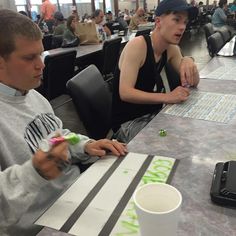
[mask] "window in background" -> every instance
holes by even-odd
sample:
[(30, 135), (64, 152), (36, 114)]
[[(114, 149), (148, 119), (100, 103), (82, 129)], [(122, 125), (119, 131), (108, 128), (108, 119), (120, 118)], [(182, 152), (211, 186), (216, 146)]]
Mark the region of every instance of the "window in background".
[(17, 10), (17, 12), (22, 11), (26, 11), (26, 7), (21, 5), (17, 5), (19, 6), (16, 6)]
[(26, 5), (26, 0), (15, 0), (15, 4), (18, 5)]

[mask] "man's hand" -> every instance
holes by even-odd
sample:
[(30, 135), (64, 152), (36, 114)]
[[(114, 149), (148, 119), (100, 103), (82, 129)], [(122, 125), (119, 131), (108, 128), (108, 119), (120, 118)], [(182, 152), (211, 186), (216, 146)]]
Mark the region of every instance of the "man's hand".
[(118, 156), (125, 155), (127, 152), (126, 144), (118, 142), (118, 141), (106, 139), (100, 139), (102, 140), (94, 141), (88, 141), (85, 145), (84, 151), (90, 155), (93, 156), (100, 156), (100, 157), (104, 156), (109, 152), (114, 155)]
[(32, 163), (33, 162), (34, 167), (40, 175), (44, 178), (48, 180), (54, 179), (61, 175), (63, 170), (63, 167), (65, 167), (65, 165), (69, 164), (68, 155), (68, 143), (66, 142), (62, 142), (52, 147), (52, 149), (48, 152), (43, 152), (42, 150), (38, 150), (33, 157)]
[(191, 57), (183, 57), (180, 64), (180, 73), (181, 85), (184, 87), (188, 87), (192, 86), (196, 87), (198, 85), (199, 81), (199, 74), (196, 65)]
[(165, 94), (167, 98), (166, 99), (165, 103), (170, 104), (180, 103), (185, 101), (187, 100), (190, 93), (190, 90), (187, 88), (181, 87), (183, 86), (178, 86), (178, 87), (174, 89), (174, 90), (170, 92)]

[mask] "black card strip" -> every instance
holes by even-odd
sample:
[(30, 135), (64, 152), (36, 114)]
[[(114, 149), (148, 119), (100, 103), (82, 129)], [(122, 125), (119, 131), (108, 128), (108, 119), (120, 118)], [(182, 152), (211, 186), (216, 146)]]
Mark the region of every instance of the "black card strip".
[(118, 204), (114, 210), (104, 226), (100, 232), (98, 236), (106, 236), (110, 235), (111, 232), (116, 223), (123, 211), (131, 197), (136, 188), (140, 182), (142, 178), (149, 166), (154, 156), (150, 155), (149, 155), (144, 162), (134, 178), (125, 192), (123, 196)]
[(179, 165), (179, 160), (176, 159), (174, 164), (169, 175), (167, 180), (166, 183), (169, 184), (171, 183), (173, 177), (176, 170), (178, 163)]
[(98, 182), (89, 193), (81, 203), (67, 220), (64, 224), (60, 229), (60, 231), (68, 233), (71, 228), (72, 228), (74, 224), (78, 219), (90, 203), (110, 177), (116, 169), (124, 159), (126, 157), (119, 157), (121, 158), (117, 158), (117, 159), (112, 165)]

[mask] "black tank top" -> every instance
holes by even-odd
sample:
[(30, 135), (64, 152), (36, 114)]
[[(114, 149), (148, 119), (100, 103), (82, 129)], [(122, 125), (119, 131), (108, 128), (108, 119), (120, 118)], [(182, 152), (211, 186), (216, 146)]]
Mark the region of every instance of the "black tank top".
[[(119, 129), (121, 124), (125, 122), (150, 113), (157, 112), (161, 109), (163, 104), (139, 104), (129, 103), (121, 100), (119, 93), (120, 70), (117, 65), (117, 69), (113, 81), (113, 89), (112, 122), (112, 128), (115, 133)], [(135, 87), (136, 88), (143, 91), (152, 93), (164, 91), (164, 88), (160, 73), (167, 61), (167, 51), (164, 51), (158, 63), (155, 63), (155, 60), (152, 46), (150, 36), (146, 35), (142, 37), (144, 37), (147, 45), (147, 50), (146, 59), (143, 66), (140, 68), (137, 79)], [(153, 90), (156, 84), (156, 91)]]

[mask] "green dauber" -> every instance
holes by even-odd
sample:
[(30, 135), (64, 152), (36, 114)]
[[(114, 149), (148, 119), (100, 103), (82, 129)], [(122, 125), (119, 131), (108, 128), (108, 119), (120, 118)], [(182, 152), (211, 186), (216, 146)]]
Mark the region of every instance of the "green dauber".
[(44, 139), (41, 141), (40, 148), (42, 151), (47, 152), (51, 149), (52, 146), (62, 142), (67, 141), (70, 145), (74, 145), (78, 143), (80, 140), (79, 136), (78, 135), (74, 133), (70, 133), (70, 134), (63, 136), (54, 137), (48, 140), (46, 139)]
[(167, 131), (164, 129), (160, 129), (159, 131), (159, 135), (162, 137), (166, 136), (167, 135)]

